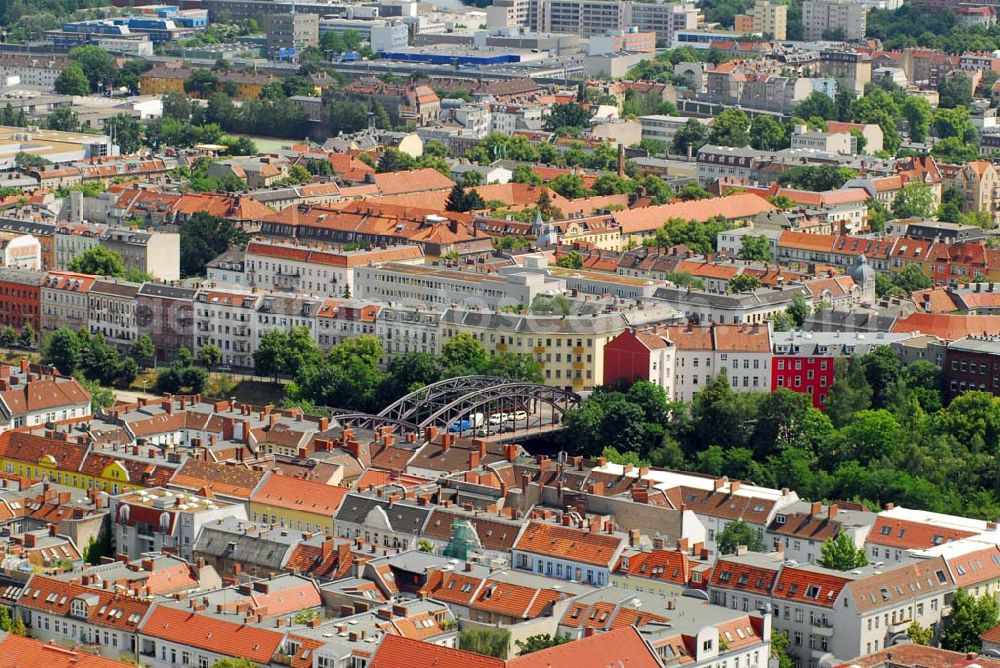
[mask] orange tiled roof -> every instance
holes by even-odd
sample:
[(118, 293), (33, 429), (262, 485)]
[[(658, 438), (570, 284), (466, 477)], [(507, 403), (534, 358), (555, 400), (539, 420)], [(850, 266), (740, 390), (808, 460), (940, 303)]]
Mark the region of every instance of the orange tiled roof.
[(568, 527), (545, 522), (533, 521), (526, 526), (514, 549), (543, 555), (564, 558), (580, 562), (603, 566), (610, 566), (623, 544), (623, 540), (617, 536), (590, 532), (573, 527)]
[(260, 664), (269, 664), (279, 648), (284, 638), (284, 634), (260, 628), (239, 624), (162, 605), (157, 605), (142, 628), (144, 635), (233, 657), (244, 657)]
[(348, 488), (271, 473), (253, 494), (250, 499), (252, 503), (265, 504), (297, 511), (332, 517), (349, 491)]
[(130, 665), (85, 652), (71, 650), (29, 638), (12, 635), (7, 635), (0, 643), (0, 668), (23, 668), (27, 666), (46, 666), (46, 668), (123, 668)]
[(898, 319), (893, 326), (893, 333), (920, 333), (932, 335), (947, 341), (954, 341), (972, 335), (995, 335), (1000, 334), (1000, 315), (962, 315), (923, 313), (916, 312), (906, 317)]
[(944, 543), (975, 535), (974, 532), (951, 528), (943, 527), (912, 521), (883, 516), (879, 516), (869, 532), (866, 543), (880, 545), (898, 549), (923, 549)]
[(789, 567), (784, 567), (778, 576), (772, 595), (777, 598), (826, 607), (832, 607), (841, 591), (851, 580), (823, 572)]

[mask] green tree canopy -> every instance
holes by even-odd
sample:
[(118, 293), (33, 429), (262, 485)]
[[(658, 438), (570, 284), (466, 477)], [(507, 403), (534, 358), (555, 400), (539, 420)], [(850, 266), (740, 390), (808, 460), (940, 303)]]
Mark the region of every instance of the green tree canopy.
[(763, 540), (757, 529), (741, 520), (737, 520), (728, 523), (722, 531), (717, 534), (716, 538), (719, 554), (734, 554), (739, 546), (745, 546), (749, 551), (762, 552), (766, 550)]
[(67, 266), (70, 271), (101, 276), (124, 278), (126, 272), (124, 262), (120, 254), (103, 246), (94, 246), (73, 258)]
[(855, 545), (849, 534), (841, 532), (832, 538), (825, 541), (821, 546), (821, 555), (817, 561), (818, 565), (835, 570), (847, 571), (862, 567), (869, 563), (864, 548)]

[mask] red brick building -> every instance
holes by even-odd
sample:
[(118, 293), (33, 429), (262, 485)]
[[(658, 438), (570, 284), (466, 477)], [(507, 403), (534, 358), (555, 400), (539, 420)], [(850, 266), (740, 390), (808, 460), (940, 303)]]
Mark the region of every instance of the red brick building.
[(12, 327), (19, 332), (29, 323), (37, 334), (40, 330), (40, 288), (45, 277), (45, 273), (18, 269), (0, 268), (0, 328)]
[(944, 381), (945, 394), (950, 400), (966, 391), (986, 391), (1000, 397), (1000, 336), (971, 336), (949, 344), (945, 354)]

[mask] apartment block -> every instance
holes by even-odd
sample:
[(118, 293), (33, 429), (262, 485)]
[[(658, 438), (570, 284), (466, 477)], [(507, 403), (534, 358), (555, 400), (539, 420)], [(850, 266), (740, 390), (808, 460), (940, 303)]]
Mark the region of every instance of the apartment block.
[(804, 0), (803, 5), (803, 36), (804, 40), (840, 39), (855, 41), (864, 39), (866, 32), (867, 8), (863, 3), (852, 0)]

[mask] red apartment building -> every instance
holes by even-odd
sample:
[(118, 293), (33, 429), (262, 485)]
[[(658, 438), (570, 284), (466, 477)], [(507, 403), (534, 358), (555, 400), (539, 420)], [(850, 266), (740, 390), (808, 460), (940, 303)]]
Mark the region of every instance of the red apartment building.
[(26, 324), (31, 324), (37, 334), (40, 330), (40, 288), (45, 277), (44, 273), (18, 269), (6, 268), (0, 268), (0, 329), (9, 326), (20, 332)]
[(772, 368), (771, 391), (783, 388), (810, 395), (814, 407), (823, 410), (827, 395), (835, 379), (835, 365), (837, 358), (849, 358), (856, 355), (864, 355), (876, 347), (890, 344), (895, 341), (913, 336), (879, 332), (794, 332), (772, 332)]

